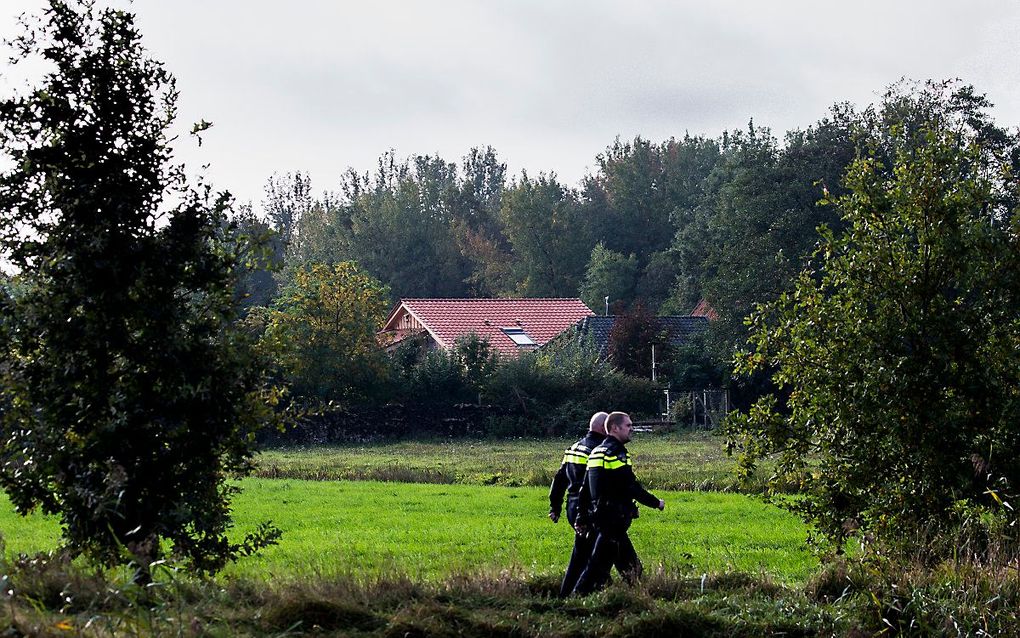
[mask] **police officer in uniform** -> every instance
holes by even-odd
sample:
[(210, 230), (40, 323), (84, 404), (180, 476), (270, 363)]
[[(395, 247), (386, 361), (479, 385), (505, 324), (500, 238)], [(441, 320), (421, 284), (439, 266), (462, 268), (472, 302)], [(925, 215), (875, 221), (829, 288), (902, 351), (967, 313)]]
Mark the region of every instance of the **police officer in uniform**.
[(608, 414), (604, 412), (598, 412), (591, 417), (587, 434), (566, 450), (560, 467), (553, 479), (549, 492), (550, 508), (548, 516), (555, 524), (560, 518), (564, 494), (567, 494), (567, 520), (575, 532), (573, 549), (567, 569), (561, 585), (560, 596), (567, 596), (572, 592), (580, 575), (585, 568), (592, 552), (595, 536), (593, 532), (576, 526), (579, 508), (578, 503), (579, 494), (583, 482), (590, 452), (604, 441), (606, 435), (605, 424)]
[(606, 420), (607, 437), (589, 455), (584, 481), (579, 498), (581, 512), (579, 525), (591, 524), (597, 534), (591, 556), (574, 589), (575, 594), (585, 595), (602, 588), (607, 583), (613, 564), (629, 583), (640, 577), (642, 567), (627, 533), (632, 520), (637, 517), (636, 501), (646, 506), (664, 510), (665, 502), (645, 490), (636, 479), (625, 444), (632, 439), (632, 421), (625, 412), (613, 412)]

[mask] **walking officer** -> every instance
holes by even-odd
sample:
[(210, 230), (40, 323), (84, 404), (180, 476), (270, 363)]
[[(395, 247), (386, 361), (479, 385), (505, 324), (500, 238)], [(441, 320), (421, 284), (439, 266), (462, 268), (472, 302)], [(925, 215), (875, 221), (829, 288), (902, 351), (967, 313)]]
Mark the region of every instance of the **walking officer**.
[(611, 568), (615, 564), (621, 575), (630, 583), (638, 579), (642, 568), (628, 534), (631, 521), (638, 516), (635, 501), (647, 506), (663, 510), (666, 503), (641, 487), (634, 474), (631, 460), (625, 445), (632, 437), (632, 422), (628, 414), (621, 412), (612, 412), (606, 420), (607, 437), (589, 455), (585, 477), (580, 496), (582, 512), (580, 524), (591, 523), (597, 534), (591, 556), (575, 587), (574, 592), (583, 595), (604, 587), (609, 578)]
[(561, 585), (560, 596), (567, 596), (572, 592), (580, 575), (585, 568), (592, 551), (595, 538), (594, 532), (576, 528), (579, 494), (584, 478), (589, 457), (592, 450), (602, 443), (606, 436), (605, 423), (608, 416), (607, 412), (598, 412), (590, 418), (588, 433), (565, 451), (561, 465), (552, 482), (549, 494), (550, 505), (549, 518), (555, 523), (559, 521), (564, 493), (567, 495), (567, 519), (574, 532), (574, 545), (567, 569)]

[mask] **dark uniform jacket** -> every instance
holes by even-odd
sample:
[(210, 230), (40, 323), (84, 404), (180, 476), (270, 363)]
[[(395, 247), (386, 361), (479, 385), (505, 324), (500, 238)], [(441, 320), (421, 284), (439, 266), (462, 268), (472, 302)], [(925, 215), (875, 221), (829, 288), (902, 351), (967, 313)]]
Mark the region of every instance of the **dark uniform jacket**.
[(552, 482), (549, 493), (550, 511), (559, 515), (562, 509), (563, 495), (567, 493), (567, 514), (568, 522), (573, 526), (577, 513), (577, 507), (579, 495), (583, 482), (590, 453), (606, 439), (605, 435), (590, 430), (587, 435), (568, 448), (564, 454), (561, 465)]
[(658, 507), (659, 499), (643, 488), (634, 475), (631, 459), (623, 443), (612, 437), (607, 437), (602, 444), (596, 447), (589, 456), (583, 486), (579, 497), (583, 523), (592, 522), (598, 527), (610, 526), (626, 528), (637, 514), (636, 501), (649, 507)]

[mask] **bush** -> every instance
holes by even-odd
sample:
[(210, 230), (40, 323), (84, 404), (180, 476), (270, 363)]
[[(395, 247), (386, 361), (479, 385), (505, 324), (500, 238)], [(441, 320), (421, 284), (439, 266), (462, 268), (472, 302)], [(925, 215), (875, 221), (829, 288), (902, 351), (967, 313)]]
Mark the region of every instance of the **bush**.
[(391, 402), (327, 405), (308, 411), (298, 425), (285, 433), (270, 431), (262, 433), (261, 442), (271, 444), (327, 443), (348, 440), (348, 424), (357, 423), (359, 437), (386, 438), (414, 435), (517, 437), (573, 434), (583, 427), (595, 411), (621, 409), (637, 415), (657, 413), (662, 389), (648, 380), (627, 376), (601, 360), (590, 343), (572, 343), (544, 351), (523, 353), (519, 358), (500, 360), (485, 342), (473, 337), (462, 340), (453, 352), (430, 349), (424, 339), (409, 338), (396, 349), (390, 358)]
[(290, 283), (283, 289), (271, 308), (264, 312), (262, 346), (272, 354), (297, 397), (314, 401), (355, 402), (376, 397), (383, 391), (388, 370), (386, 358), (375, 339), (387, 311), (387, 289), (355, 263), (347, 261), (330, 265), (309, 263), (290, 271)]
[(571, 341), (552, 349), (522, 354), (518, 359), (507, 361), (494, 372), (484, 393), (492, 403), (517, 420), (517, 433), (528, 435), (558, 435), (577, 432), (593, 412), (621, 410), (637, 415), (654, 413), (658, 411), (661, 388), (649, 380), (628, 376), (601, 360), (590, 343)]
[(1016, 504), (1020, 488), (1020, 407), (1020, 217), (1016, 207), (1020, 194), (1009, 156), (1020, 157), (1020, 140), (983, 123), (982, 106), (966, 89), (947, 95), (932, 87), (924, 94), (907, 96), (925, 117), (915, 130), (898, 123), (888, 133), (896, 142), (889, 169), (874, 154), (852, 163), (845, 178), (850, 193), (836, 201), (848, 229), (840, 235), (824, 230), (812, 266), (799, 276), (794, 289), (752, 315), (751, 350), (739, 358), (740, 371), (770, 372), (780, 392), (760, 399), (745, 416), (728, 419), (733, 443), (744, 447), (744, 468), (752, 469), (755, 460), (777, 454), (779, 476), (802, 476), (805, 498), (791, 504), (840, 548), (848, 536), (866, 543), (878, 541), (877, 551), (913, 554), (918, 540), (935, 562), (957, 552), (960, 528), (973, 547), (1020, 541)]
[(499, 365), (498, 353), (491, 348), (487, 342), (473, 333), (459, 339), (454, 350), (450, 351), (430, 348), (425, 335), (414, 336), (407, 339), (397, 347), (390, 360), (393, 391), (391, 396), (401, 402), (431, 406), (453, 405), (463, 403), (481, 403), (485, 386)]
[(672, 400), (668, 416), (670, 421), (681, 427), (689, 426), (693, 421), (694, 404), (691, 394), (686, 392), (677, 393), (676, 399)]
[(439, 350), (434, 350), (425, 353), (419, 362), (404, 372), (400, 380), (400, 396), (422, 405), (432, 405), (474, 402), (478, 397), (468, 379), (466, 371), (457, 354)]

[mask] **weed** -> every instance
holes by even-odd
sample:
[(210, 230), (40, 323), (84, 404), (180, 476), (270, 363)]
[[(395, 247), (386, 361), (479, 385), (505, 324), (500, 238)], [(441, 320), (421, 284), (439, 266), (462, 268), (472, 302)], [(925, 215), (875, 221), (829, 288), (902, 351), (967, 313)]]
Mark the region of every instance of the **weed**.
[(383, 619), (359, 606), (341, 601), (318, 599), (291, 599), (276, 601), (265, 610), (263, 617), (266, 628), (275, 631), (318, 631), (351, 630), (368, 631), (380, 628), (386, 624)]
[[(183, 576), (171, 570), (158, 571), (156, 590), (144, 596), (124, 577), (112, 572), (76, 574), (82, 568), (72, 563), (25, 562), (13, 569), (12, 562), (0, 562), (0, 571), (17, 573), (24, 582), (46, 582), (57, 571), (71, 584), (64, 591), (75, 600), (91, 601), (74, 612), (19, 594), (9, 601), (9, 613), (0, 616), (1, 635), (67, 635), (69, 626), (77, 635), (94, 636), (258, 636), (281, 635), (405, 636), (473, 636), (489, 638), (536, 636), (571, 637), (677, 635), (730, 636), (770, 635), (782, 630), (791, 635), (830, 635), (842, 626), (833, 615), (793, 590), (755, 584), (755, 577), (709, 575), (712, 582), (733, 587), (731, 591), (698, 591), (690, 575), (659, 573), (654, 588), (616, 584), (595, 596), (562, 600), (555, 596), (556, 584), (551, 578), (533, 578), (516, 571), (471, 574), (464, 571), (441, 581), (418, 582), (400, 576), (365, 579), (351, 575), (319, 576), (270, 583), (262, 579), (235, 578), (226, 583)], [(662, 599), (655, 592), (679, 592), (677, 599)], [(797, 623), (786, 617), (790, 609), (799, 611)], [(97, 597), (99, 591), (118, 593)]]

